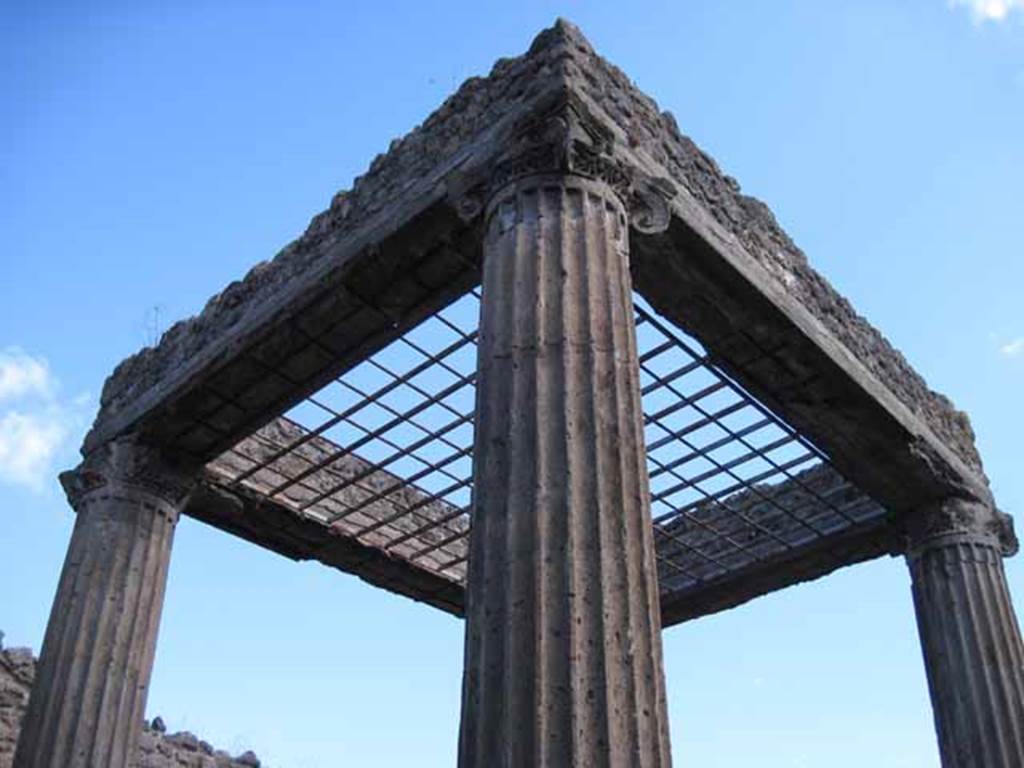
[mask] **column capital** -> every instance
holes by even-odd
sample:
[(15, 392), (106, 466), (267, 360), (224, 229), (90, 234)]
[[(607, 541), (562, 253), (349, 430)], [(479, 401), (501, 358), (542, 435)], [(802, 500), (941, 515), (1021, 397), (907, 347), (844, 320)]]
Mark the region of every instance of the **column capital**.
[(71, 506), (79, 513), (97, 498), (116, 496), (141, 496), (160, 506), (168, 505), (177, 511), (183, 506), (197, 483), (199, 469), (170, 461), (155, 447), (142, 442), (131, 436), (124, 436), (112, 440), (91, 452), (75, 469), (61, 473), (60, 480)]
[(669, 201), (677, 195), (677, 187), (665, 176), (655, 176), (615, 153), (616, 134), (595, 115), (583, 99), (569, 88), (555, 91), (514, 125), (508, 133), (500, 138), (502, 148), (486, 168), (449, 181), (449, 196), (460, 216), (467, 221), (480, 215), (496, 195), (513, 183), (531, 177), (572, 176), (604, 183), (619, 198), (628, 213), (630, 225), (639, 232), (650, 233), (665, 231), (670, 220)]
[(1019, 545), (1010, 515), (1002, 512), (990, 504), (966, 498), (951, 497), (915, 509), (906, 515), (905, 528), (907, 545), (906, 552), (908, 558), (915, 559), (923, 552), (938, 547), (961, 543), (971, 543), (992, 546), (1000, 550), (1004, 556), (1011, 556), (1017, 552)]

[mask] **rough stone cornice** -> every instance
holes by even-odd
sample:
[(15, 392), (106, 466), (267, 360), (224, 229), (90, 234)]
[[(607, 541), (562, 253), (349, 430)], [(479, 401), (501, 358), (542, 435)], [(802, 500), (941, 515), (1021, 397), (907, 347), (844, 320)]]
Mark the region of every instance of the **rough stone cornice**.
[(620, 200), (628, 212), (631, 226), (638, 231), (651, 234), (666, 230), (670, 215), (668, 203), (677, 193), (677, 187), (665, 176), (652, 176), (637, 164), (632, 164), (617, 156), (614, 150), (616, 138), (606, 121), (596, 116), (574, 89), (571, 80), (566, 79), (537, 101), (531, 110), (516, 122), (501, 143), (501, 150), (485, 165), (474, 172), (476, 182), (466, 189), (469, 177), (463, 176), (452, 189), (454, 205), (464, 219), (470, 221), (486, 208), (486, 203), (510, 185), (527, 177), (564, 175), (581, 177), (606, 184)]

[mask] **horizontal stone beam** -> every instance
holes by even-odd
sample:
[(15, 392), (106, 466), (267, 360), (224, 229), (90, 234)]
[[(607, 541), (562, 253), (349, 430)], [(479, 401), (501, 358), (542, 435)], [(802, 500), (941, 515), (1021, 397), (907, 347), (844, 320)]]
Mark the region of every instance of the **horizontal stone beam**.
[[(197, 492), (185, 511), (189, 516), (293, 560), (313, 560), (356, 576), (368, 583), (461, 617), (464, 609), (464, 589), (461, 583), (438, 577), (435, 573), (331, 531), (318, 522), (300, 519), (284, 507), (226, 491), (215, 483), (207, 483)], [(776, 590), (823, 577), (839, 568), (893, 553), (900, 544), (890, 525), (873, 523), (861, 529), (775, 556), (767, 562), (758, 563), (693, 588), (661, 596), (662, 625), (667, 627), (734, 607)]]
[[(420, 127), (396, 142), (291, 245), (213, 299), (199, 316), (173, 326), (157, 346), (123, 362), (104, 388), (99, 416), (84, 446), (87, 452), (122, 432), (132, 431), (165, 448), (205, 462), (477, 283), (482, 227), (483, 189), (508, 172), (508, 150), (516, 146), (518, 162), (545, 164), (564, 156), (574, 172), (604, 180), (631, 202), (634, 285), (665, 317), (698, 337), (738, 380), (827, 451), (841, 472), (894, 512), (952, 495), (992, 502), (968, 421), (945, 398), (931, 391), (897, 351), (812, 269), (763, 204), (740, 193), (738, 185), (679, 131), (673, 119), (595, 52), (574, 26), (561, 22), (540, 35), (524, 56), (499, 61), (487, 78), (472, 78)], [(581, 127), (568, 146), (547, 146), (544, 127), (570, 114)]]
[(592, 165), (602, 174), (628, 179), (642, 214), (630, 241), (635, 288), (666, 318), (696, 337), (737, 380), (827, 452), (841, 473), (888, 508), (899, 513), (924, 502), (953, 495), (992, 502), (968, 418), (941, 395), (932, 391), (898, 351), (812, 268), (763, 203), (740, 193), (739, 186), (679, 131), (674, 118), (636, 88), (620, 71), (600, 58), (576, 31), (569, 29), (563, 43), (566, 88), (589, 123), (600, 126), (601, 134), (588, 153), (601, 155)]
[[(656, 526), (658, 555), (700, 575), (699, 583), (675, 589), (661, 584), (661, 608), (664, 627), (729, 608), (779, 588), (824, 576), (836, 568), (896, 551), (899, 540), (890, 516), (823, 464), (786, 482), (745, 491)], [(207, 466), (203, 481), (183, 513), (290, 559), (316, 561), (358, 577), (371, 584), (460, 616), (463, 611), (465, 566), (439, 571), (442, 558), (412, 562), (404, 555), (432, 542), (422, 537), (395, 551), (384, 549), (389, 541), (418, 527), (401, 517), (372, 537), (358, 537), (355, 532), (377, 519), (395, 518), (395, 505), (376, 503), (361, 510), (359, 520), (347, 525), (330, 523), (328, 517), (359, 501), (358, 497), (318, 504), (301, 514), (297, 505), (303, 494), (267, 498), (273, 472), (289, 473), (308, 465), (307, 460), (337, 453), (338, 446), (319, 437), (241, 483), (232, 482), (242, 469), (268, 457), (272, 446), (290, 444), (304, 433), (298, 426), (279, 418)], [(364, 471), (369, 465), (350, 453), (304, 481), (311, 488), (330, 488), (340, 473)], [(780, 507), (800, 510), (799, 519), (820, 530), (833, 529), (835, 533), (784, 549), (764, 537), (755, 543), (755, 528), (796, 543), (807, 533), (792, 517), (780, 513)], [(427, 518), (448, 518), (452, 508), (434, 502), (426, 505), (421, 491), (408, 486), (395, 497)], [(732, 566), (730, 573), (697, 573), (700, 559), (695, 550)], [(744, 541), (760, 560), (736, 560), (728, 539)], [(379, 471), (373, 481), (380, 487), (391, 487), (399, 478)], [(464, 538), (448, 545), (464, 553)], [(663, 577), (674, 572), (661, 567)]]
[(819, 464), (773, 484), (764, 483), (739, 491), (720, 501), (701, 503), (674, 517), (654, 524), (660, 563), (662, 615), (666, 626), (733, 607), (780, 588), (821, 577), (840, 567), (899, 551), (902, 542), (892, 515), (847, 482), (831, 466)]
[[(455, 508), (404, 482), (401, 478), (375, 466), (285, 418), (278, 418), (244, 439), (206, 466), (201, 489), (194, 494), (184, 513), (293, 559), (318, 561), (356, 575), (373, 584), (455, 613), (461, 609), (461, 581), (465, 571), (464, 561), (446, 569), (445, 564), (466, 555), (466, 541), (462, 538), (437, 546), (451, 536), (469, 532), (467, 519)], [(417, 551), (434, 546), (439, 547), (427, 556), (415, 557)], [(286, 480), (297, 482), (275, 493)]]
[(730, 609), (780, 589), (821, 578), (840, 568), (900, 552), (902, 545), (901, 537), (889, 520), (877, 520), (791, 550), (777, 553), (765, 561), (757, 562), (693, 588), (682, 589), (661, 596), (662, 626), (667, 627), (697, 618)]
[(472, 288), (478, 281), (479, 244), (472, 227), (461, 221), (448, 206), (430, 198), (406, 204), (418, 217), (397, 203), (383, 214), (387, 222), (406, 222), (392, 232), (376, 221), (366, 224), (367, 231), (342, 241), (299, 239), (268, 265), (261, 265), (213, 299), (201, 315), (171, 327), (157, 348), (145, 350), (122, 363), (105, 385), (98, 417), (82, 448), (86, 454), (118, 434), (132, 431), (146, 441), (188, 461), (207, 462), (302, 399), (327, 384)]
[(425, 568), (418, 567), (404, 559), (389, 555), (377, 547), (361, 543), (352, 537), (341, 534), (314, 520), (301, 518), (286, 507), (237, 490), (227, 490), (209, 477), (194, 494), (184, 514), (271, 551), (297, 561), (312, 560), (353, 575), (372, 585), (426, 604), (458, 616), (462, 615), (464, 590), (460, 583), (444, 578)]
[(100, 411), (82, 449), (86, 453), (123, 432), (137, 432), (147, 441), (194, 460), (207, 461), (478, 284), (482, 238), (481, 201), (472, 193), (467, 178), (494, 161), (512, 130), (562, 82), (545, 54), (498, 62), (488, 78), (471, 78), (419, 127), (392, 144), (349, 189), (338, 193), (327, 210), (315, 217), (304, 234), (210, 300), (200, 314), (171, 326), (155, 347), (145, 349), (123, 361), (103, 386)]

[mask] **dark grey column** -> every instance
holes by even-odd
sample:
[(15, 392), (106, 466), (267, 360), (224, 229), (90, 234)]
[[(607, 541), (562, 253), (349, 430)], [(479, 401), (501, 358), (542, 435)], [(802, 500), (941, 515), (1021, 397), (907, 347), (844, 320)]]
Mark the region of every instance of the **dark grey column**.
[(42, 648), (40, 661), (14, 760), (14, 768), (124, 768), (133, 756), (142, 722), (165, 587), (174, 528), (191, 484), (187, 475), (161, 462), (154, 452), (127, 441), (117, 441), (92, 454), (78, 469), (61, 477), (77, 517)]
[(565, 174), (529, 177), (509, 185), (491, 199), (485, 238), (471, 545), (460, 757), (461, 768), (656, 768), (670, 765), (658, 602), (627, 247), (627, 219), (620, 200), (606, 184)]
[(1024, 646), (1009, 595), (1002, 562), (1003, 555), (1016, 550), (1016, 543), (1007, 517), (981, 504), (953, 498), (913, 516), (907, 560), (912, 575), (913, 593), (943, 768), (1021, 768), (1024, 764)]

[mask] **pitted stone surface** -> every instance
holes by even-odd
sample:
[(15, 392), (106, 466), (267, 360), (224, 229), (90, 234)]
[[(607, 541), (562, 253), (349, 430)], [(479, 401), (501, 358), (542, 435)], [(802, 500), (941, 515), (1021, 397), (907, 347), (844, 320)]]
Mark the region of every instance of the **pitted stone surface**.
[[(251, 750), (234, 757), (224, 751), (215, 749), (189, 732), (167, 734), (159, 730), (161, 718), (155, 718), (154, 725), (147, 724), (142, 731), (136, 758), (133, 762), (134, 768), (259, 768), (261, 762)], [(25, 648), (0, 650), (0, 768), (11, 768), (14, 750), (28, 697), (35, 675), (36, 662), (30, 650)]]
[(806, 256), (780, 227), (768, 206), (756, 198), (742, 194), (736, 180), (724, 174), (713, 159), (681, 132), (672, 113), (661, 111), (656, 102), (641, 92), (622, 71), (599, 56), (575, 26), (563, 23), (539, 35), (533, 49), (548, 50), (566, 61), (571, 76), (581, 84), (582, 90), (600, 106), (629, 137), (630, 146), (642, 148), (696, 198), (722, 226), (736, 235), (747, 251), (819, 319), (863, 363), (973, 469), (982, 470), (969, 419), (944, 396), (931, 390), (906, 359), (809, 264)]
[(121, 362), (102, 388), (100, 418), (119, 409), (166, 376), (214, 340), (229, 332), (243, 317), (324, 256), (332, 246), (379, 211), (397, 195), (457, 154), (467, 141), (508, 113), (512, 112), (535, 93), (543, 76), (552, 72), (552, 62), (544, 56), (523, 56), (512, 59), (498, 59), (487, 78), (471, 77), (430, 116), (406, 136), (392, 141), (386, 153), (376, 156), (366, 173), (354, 180), (351, 189), (337, 192), (328, 209), (313, 217), (305, 233), (282, 249), (271, 261), (258, 263), (241, 281), (235, 281), (209, 300), (200, 314), (169, 327), (156, 347), (148, 347)]
[(30, 651), (24, 648), (0, 649), (0, 768), (10, 768), (23, 714), (28, 701), (28, 697), (35, 675), (35, 661)]
[(466, 642), (459, 768), (490, 768), (495, 765), (547, 768), (669, 768), (671, 764), (654, 545), (650, 524), (639, 369), (629, 274), (625, 210), (608, 185), (569, 176), (532, 175), (522, 178), (497, 195), (488, 225), (481, 309), (477, 425), (474, 442), (474, 488), (466, 619)]
[(1006, 580), (998, 538), (984, 529), (983, 519), (992, 517), (956, 499), (934, 515), (939, 536), (925, 535), (906, 556), (912, 579), (912, 590), (943, 768), (1018, 768), (1024, 764), (1024, 646)]

